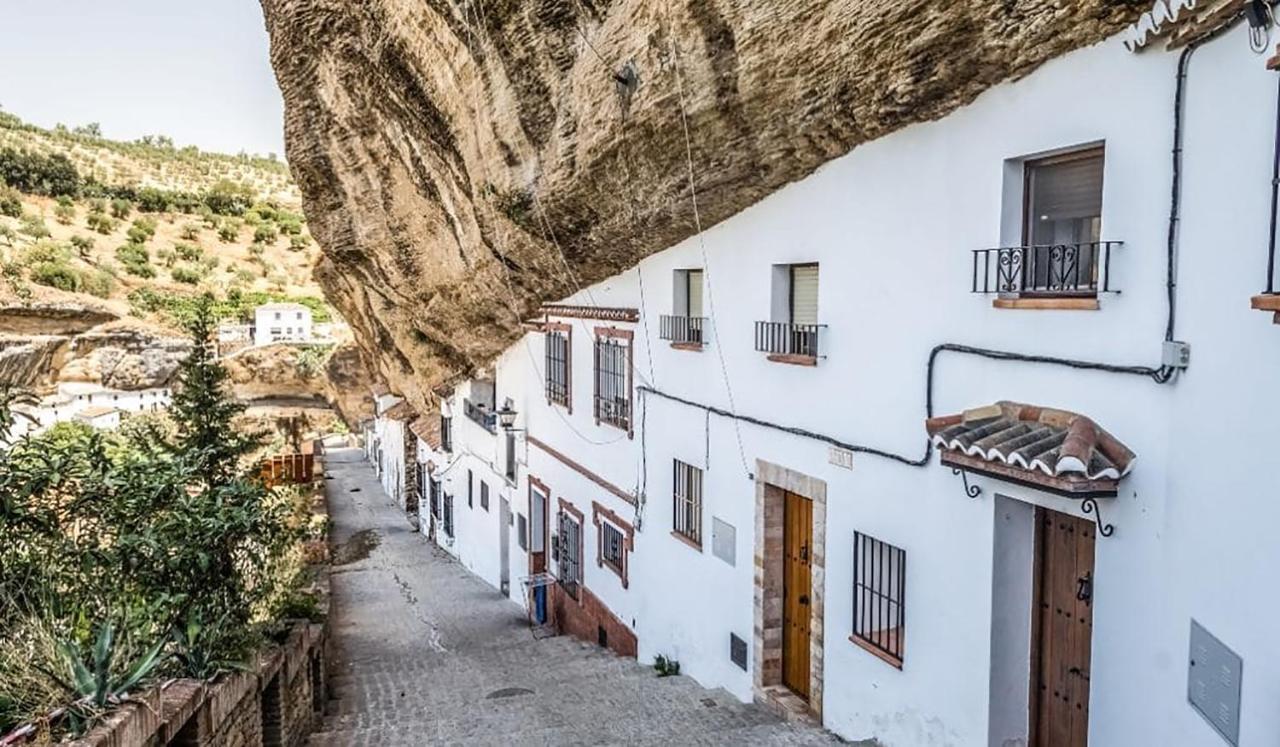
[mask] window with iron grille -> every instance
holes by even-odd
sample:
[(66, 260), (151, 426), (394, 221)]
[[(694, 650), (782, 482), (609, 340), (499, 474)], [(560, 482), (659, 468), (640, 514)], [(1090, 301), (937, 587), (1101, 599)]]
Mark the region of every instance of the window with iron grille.
[(505, 435), (505, 477), (512, 482), (516, 482), (516, 463), (517, 459), (516, 448), (516, 437), (514, 432), (508, 431)]
[(576, 599), (582, 579), (582, 524), (566, 511), (561, 510), (558, 517), (559, 531), (558, 541), (559, 549), (559, 582), (572, 597)]
[(631, 427), (631, 340), (627, 337), (608, 336), (596, 338), (594, 353), (595, 389), (595, 420), (629, 431)]
[(521, 550), (528, 551), (529, 547), (528, 536), (528, 521), (526, 516), (522, 513), (517, 515), (517, 532), (518, 544)]
[(550, 327), (546, 333), (545, 340), (546, 372), (546, 395), (548, 402), (570, 408), (570, 360), (571, 328), (565, 327)]
[(480, 487), (480, 500), (481, 508), (486, 511), (490, 511), (489, 500), (489, 487), (487, 483), (481, 480)]
[(454, 536), (454, 515), (453, 496), (446, 493), (443, 497), (442, 523), (444, 534), (452, 539)]
[(892, 545), (856, 531), (854, 537), (854, 569), (853, 641), (900, 669), (903, 658), (905, 623), (905, 551)]
[(452, 418), (447, 416), (441, 415), (441, 446), (443, 452), (450, 453), (453, 451), (452, 442)]
[(673, 528), (676, 533), (692, 542), (700, 547), (702, 543), (702, 470), (679, 460), (674, 460)]
[(439, 520), (441, 516), (441, 483), (437, 480), (430, 480), (430, 513), (433, 518)]
[(608, 521), (600, 522), (601, 542), (600, 550), (602, 563), (616, 572), (620, 577), (626, 574), (625, 566), (625, 538), (622, 532)]

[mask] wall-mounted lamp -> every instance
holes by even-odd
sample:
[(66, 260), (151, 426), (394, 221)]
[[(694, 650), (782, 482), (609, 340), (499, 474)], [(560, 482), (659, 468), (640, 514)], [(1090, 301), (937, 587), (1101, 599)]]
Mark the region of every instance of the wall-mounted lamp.
[(504, 430), (509, 431), (515, 430), (514, 425), (518, 413), (512, 407), (510, 401), (504, 403), (502, 408), (495, 413), (498, 417), (500, 424)]

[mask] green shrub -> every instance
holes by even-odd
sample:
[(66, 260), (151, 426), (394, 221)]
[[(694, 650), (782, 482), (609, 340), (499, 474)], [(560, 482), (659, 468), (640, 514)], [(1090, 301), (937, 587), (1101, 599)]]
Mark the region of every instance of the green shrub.
[(81, 187), (82, 181), (75, 167), (67, 157), (60, 153), (45, 155), (37, 152), (6, 147), (0, 149), (0, 181), (25, 193), (49, 196), (77, 195)]
[(126, 272), (132, 275), (144, 278), (152, 278), (156, 276), (155, 268), (150, 264), (150, 253), (144, 245), (130, 242), (119, 247), (116, 252), (116, 258), (123, 266)]
[(7, 246), (12, 246), (17, 237), (17, 233), (10, 227), (6, 225), (0, 225), (0, 239), (2, 239)]
[(27, 247), (22, 252), (21, 263), (26, 266), (31, 266), (38, 263), (47, 263), (66, 264), (71, 258), (72, 252), (66, 245), (50, 240), (39, 240)]
[(240, 226), (240, 222), (235, 219), (228, 218), (220, 222), (218, 229), (218, 235), (220, 240), (224, 242), (229, 243), (236, 241), (239, 236)]
[(157, 249), (156, 255), (157, 259), (167, 268), (172, 268), (177, 260), (177, 255), (172, 249), (164, 248)]
[(301, 217), (287, 212), (281, 211), (276, 222), (283, 234), (293, 236), (297, 236), (301, 234), (303, 229), (303, 221)]
[(198, 239), (201, 233), (201, 227), (195, 223), (185, 223), (181, 230), (181, 236), (184, 240), (191, 241), (199, 240)]
[(174, 243), (174, 250), (178, 257), (187, 261), (197, 261), (201, 259), (204, 254), (203, 250), (200, 246), (182, 242)]
[(94, 198), (89, 201), (88, 208), (91, 213), (95, 212), (98, 213), (106, 213), (108, 209), (108, 204), (106, 200), (101, 198)]
[(70, 292), (79, 292), (82, 287), (82, 279), (79, 272), (65, 263), (53, 262), (40, 262), (32, 266), (30, 276), (32, 282)]
[(146, 243), (152, 236), (146, 231), (136, 226), (131, 226), (127, 231), (126, 236), (129, 242), (141, 244)]
[(54, 207), (54, 216), (58, 223), (64, 225), (70, 225), (74, 220), (76, 215), (76, 211), (73, 205), (66, 205), (60, 204)]
[(101, 212), (91, 212), (86, 219), (86, 226), (92, 230), (103, 235), (107, 235), (115, 231), (118, 225), (114, 219)]
[(256, 241), (247, 248), (252, 259), (261, 261), (265, 253), (266, 246), (263, 244)]
[(64, 195), (57, 198), (56, 203), (58, 206), (71, 207), (75, 207), (75, 202), (73, 198), (66, 195)]
[(233, 216), (241, 216), (253, 202), (253, 191), (248, 185), (240, 184), (224, 179), (214, 184), (204, 196), (204, 203), (213, 212), (220, 215)]
[(219, 266), (219, 259), (215, 256), (203, 256), (198, 259), (198, 265), (205, 269), (206, 272), (210, 272)]
[(151, 264), (127, 264), (123, 267), (128, 274), (145, 279), (151, 279), (156, 277), (157, 273), (156, 269)]
[(28, 214), (20, 218), (19, 232), (36, 239), (45, 238), (52, 236), (44, 220), (39, 216)]
[(274, 244), (279, 237), (279, 233), (274, 223), (264, 223), (256, 228), (254, 235), (254, 242), (267, 245)]
[(172, 193), (152, 187), (144, 187), (138, 191), (137, 198), (139, 211), (153, 213), (168, 212), (173, 206), (174, 198)]
[(299, 234), (290, 236), (289, 250), (294, 252), (306, 250), (309, 247), (311, 242), (309, 237), (304, 234)]
[(187, 265), (179, 265), (174, 267), (170, 270), (170, 274), (173, 280), (180, 283), (195, 285), (202, 281), (206, 275), (198, 268)]
[(129, 200), (121, 198), (112, 199), (110, 206), (110, 210), (113, 217), (119, 220), (126, 220), (132, 212), (133, 206)]
[(251, 271), (243, 268), (239, 268), (234, 271), (234, 278), (236, 282), (247, 285), (251, 284), (255, 281), (257, 276)]
[(82, 281), (82, 291), (101, 298), (109, 298), (115, 289), (116, 281), (114, 275), (106, 269), (100, 268), (81, 273)]
[(137, 228), (145, 232), (149, 238), (154, 237), (159, 224), (155, 219), (147, 217), (141, 217), (134, 220), (132, 225)]
[(79, 235), (75, 235), (70, 240), (71, 245), (82, 259), (88, 259), (95, 245), (95, 240), (91, 237)]
[(19, 218), (23, 213), (23, 208), (20, 195), (18, 191), (10, 187), (4, 187), (0, 186), (0, 215), (13, 218)]

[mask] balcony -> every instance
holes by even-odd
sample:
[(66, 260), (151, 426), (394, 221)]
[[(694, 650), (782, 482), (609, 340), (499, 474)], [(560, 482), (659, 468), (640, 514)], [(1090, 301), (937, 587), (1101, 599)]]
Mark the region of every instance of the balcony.
[(767, 359), (777, 362), (815, 366), (819, 357), (819, 332), (827, 325), (785, 323), (758, 321), (755, 328), (755, 350), (769, 354)]
[(496, 413), (491, 411), (493, 409), (481, 404), (474, 403), (469, 398), (464, 401), (464, 415), (469, 419), (492, 434), (497, 434), (497, 417)]
[(973, 250), (972, 293), (999, 294), (993, 305), (999, 308), (1042, 308), (1097, 309), (1099, 293), (1120, 293), (1110, 286), (1110, 262), (1113, 249), (1122, 245), (1118, 240), (1072, 244), (1040, 245)]
[(660, 339), (670, 341), (673, 347), (680, 349), (701, 349), (705, 341), (704, 330), (706, 317), (695, 317), (663, 315), (660, 318)]

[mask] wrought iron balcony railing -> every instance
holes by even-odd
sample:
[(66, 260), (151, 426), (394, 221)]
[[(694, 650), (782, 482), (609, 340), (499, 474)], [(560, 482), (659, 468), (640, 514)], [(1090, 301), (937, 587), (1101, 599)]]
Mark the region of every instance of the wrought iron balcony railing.
[(773, 355), (797, 356), (816, 359), (819, 355), (819, 332), (826, 325), (798, 324), (758, 321), (755, 328), (755, 350)]
[(704, 333), (705, 317), (696, 317), (661, 315), (660, 320), (660, 339), (680, 344), (701, 344), (705, 342)]
[(468, 398), (464, 402), (464, 412), (467, 418), (491, 433), (497, 434), (497, 417), (496, 413), (490, 411), (485, 406), (474, 403)]
[(1124, 244), (1118, 240), (1072, 244), (1038, 245), (973, 250), (972, 293), (995, 293), (1008, 296), (1095, 296), (1099, 293), (1120, 292), (1110, 287), (1110, 262), (1113, 249)]

